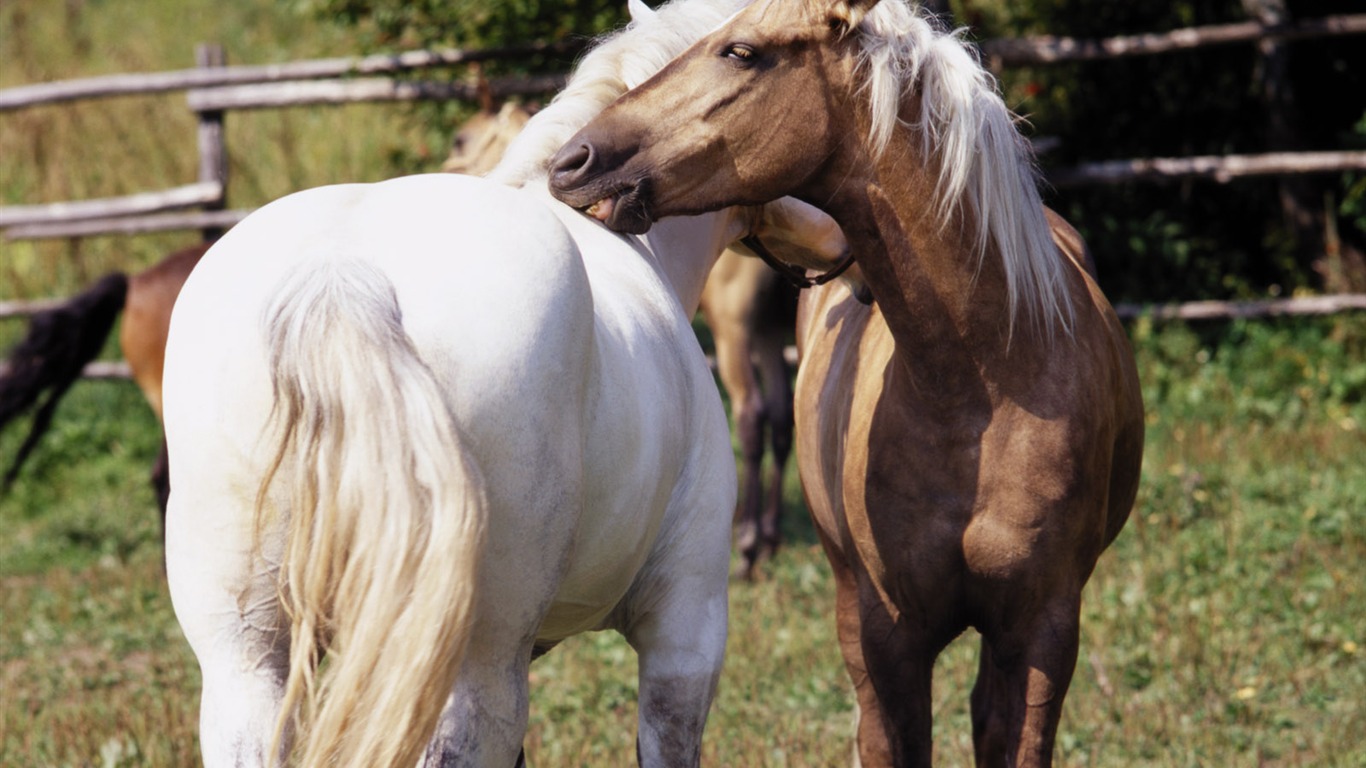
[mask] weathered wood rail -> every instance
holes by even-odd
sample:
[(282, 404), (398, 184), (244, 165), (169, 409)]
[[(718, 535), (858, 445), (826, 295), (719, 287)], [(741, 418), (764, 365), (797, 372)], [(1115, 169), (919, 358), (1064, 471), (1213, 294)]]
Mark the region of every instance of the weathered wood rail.
[(980, 47), (989, 65), (997, 69), (1010, 66), (1039, 65), (1162, 54), (1210, 46), (1254, 42), (1265, 39), (1298, 40), (1350, 34), (1366, 33), (1366, 13), (1306, 19), (1275, 25), (1252, 21), (1181, 29), (1160, 33), (1093, 39), (1047, 36), (1035, 36), (984, 41)]
[(86, 99), (172, 92), (219, 86), (347, 78), (362, 75), (391, 74), (440, 67), (449, 67), (493, 60), (526, 58), (539, 55), (571, 55), (583, 49), (584, 41), (569, 41), (483, 49), (450, 49), (298, 61), (270, 65), (226, 66), (153, 73), (119, 74), (0, 89), (0, 111)]

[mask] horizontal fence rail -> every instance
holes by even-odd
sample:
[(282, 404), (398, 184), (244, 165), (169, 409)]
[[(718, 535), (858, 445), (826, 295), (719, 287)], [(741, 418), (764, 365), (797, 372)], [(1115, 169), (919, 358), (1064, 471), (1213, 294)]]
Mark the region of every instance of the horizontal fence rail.
[[(1214, 320), (1331, 314), (1352, 310), (1366, 310), (1366, 295), (1354, 294), (1237, 302), (1205, 301), (1166, 305), (1116, 304), (1115, 309), (1120, 318), (1131, 319), (1146, 316), (1161, 320)], [(131, 379), (131, 370), (125, 361), (98, 361), (86, 365), (82, 374), (85, 378), (102, 379)], [(784, 357), (790, 366), (800, 363), (797, 347), (789, 345), (784, 348)], [(15, 302), (2, 302), (0, 306), (0, 318), (6, 317), (5, 307)], [(715, 372), (716, 362), (713, 356), (707, 355), (707, 364)], [(58, 301), (41, 302), (54, 306)], [(4, 374), (4, 366), (0, 364), (0, 375)]]
[(217, 86), (337, 78), (361, 75), (390, 74), (421, 69), (497, 60), (524, 59), (539, 55), (571, 55), (583, 50), (586, 40), (572, 39), (564, 42), (482, 49), (451, 49), (291, 62), (271, 65), (229, 66), (154, 73), (119, 74), (0, 89), (0, 112), (47, 104), (113, 96), (153, 94)]
[(31, 240), (61, 238), (73, 238), (110, 235), (132, 235), (158, 232), (213, 229), (226, 230), (245, 218), (249, 210), (213, 210), (175, 213), (161, 213), (68, 221), (58, 221), (12, 226), (5, 231), (5, 237), (10, 240)]
[(1366, 170), (1366, 151), (1337, 151), (1333, 152), (1295, 152), (1248, 155), (1201, 156), (1182, 158), (1157, 158), (1092, 162), (1072, 167), (1046, 170), (1045, 175), (1049, 185), (1059, 189), (1098, 184), (1107, 184), (1131, 181), (1163, 182), (1192, 178), (1205, 178), (1224, 183), (1240, 178), (1270, 175), (1274, 176)]
[(563, 88), (566, 80), (565, 74), (522, 77), (490, 78), (486, 90), (471, 83), (406, 81), (385, 78), (297, 81), (243, 85), (191, 90), (187, 97), (189, 108), (198, 112), (274, 108), (320, 104), (431, 100), (456, 100), (475, 101), (485, 93), (495, 99), (553, 93)]
[(1168, 53), (1208, 46), (1251, 42), (1263, 39), (1297, 40), (1339, 35), (1366, 33), (1366, 14), (1357, 14), (1304, 19), (1281, 25), (1269, 25), (1254, 21), (1180, 29), (1167, 32), (1096, 39), (1044, 36), (988, 40), (979, 45), (984, 57), (993, 68), (1026, 65), (1086, 61)]
[(0, 227), (10, 227), (132, 215), (210, 205), (223, 199), (224, 191), (221, 183), (205, 181), (156, 192), (138, 193), (126, 196), (44, 204), (0, 207)]
[[(0, 227), (5, 227), (5, 239), (22, 240), (120, 234), (125, 235), (164, 231), (230, 227), (242, 219), (248, 211), (234, 210), (168, 213), (164, 211), (212, 203), (222, 198), (213, 193), (219, 187), (210, 181), (161, 192), (86, 201), (0, 208)], [(1134, 181), (1147, 182), (1170, 182), (1190, 178), (1205, 178), (1225, 183), (1238, 178), (1366, 170), (1366, 151), (1343, 152), (1304, 152), (1103, 161), (1065, 168), (1050, 169), (1045, 172), (1046, 183), (1056, 189)]]
[[(129, 365), (124, 361), (98, 361), (86, 364), (82, 370), (82, 377), (89, 379), (132, 379), (132, 374)], [(0, 361), (0, 378), (8, 373), (8, 366)]]
[(1321, 296), (1242, 301), (1219, 301), (1213, 300), (1168, 304), (1143, 304), (1119, 303), (1114, 306), (1116, 312), (1121, 318), (1130, 319), (1146, 316), (1162, 320), (1216, 320), (1333, 314), (1353, 310), (1366, 310), (1366, 294), (1334, 294)]

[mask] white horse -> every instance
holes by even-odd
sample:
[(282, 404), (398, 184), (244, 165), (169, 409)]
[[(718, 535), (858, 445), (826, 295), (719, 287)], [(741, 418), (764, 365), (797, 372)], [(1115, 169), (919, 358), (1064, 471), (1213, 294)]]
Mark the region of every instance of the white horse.
[(737, 9), (737, 0), (687, 0), (646, 15), (587, 54), (566, 90), (530, 124), (492, 180), (443, 174), (314, 189), (280, 199), (237, 225), (210, 251), (185, 285), (175, 309), (167, 349), (164, 407), (173, 488), (167, 517), (167, 565), (174, 608), (202, 669), (201, 747), (208, 766), (266, 765), (293, 759), (306, 766), (514, 765), (528, 718), (528, 665), (570, 634), (610, 628), (622, 632), (639, 654), (639, 760), (646, 765), (695, 765), (726, 642), (729, 525), (735, 501), (735, 466), (719, 397), (689, 324), (708, 271), (723, 246), (752, 231), (837, 251), (845, 246), (830, 221), (802, 209), (735, 208), (656, 226), (647, 237), (621, 236), (550, 198), (545, 189), (545, 163), (564, 140), (620, 93), (643, 80)]

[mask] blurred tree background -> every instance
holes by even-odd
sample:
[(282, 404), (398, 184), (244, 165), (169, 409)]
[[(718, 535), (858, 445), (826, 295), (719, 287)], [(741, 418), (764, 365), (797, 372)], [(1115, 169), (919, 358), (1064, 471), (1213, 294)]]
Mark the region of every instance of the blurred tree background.
[[(596, 35), (622, 26), (629, 20), (626, 0), (293, 0), (298, 12), (331, 21), (351, 31), (362, 53), (445, 48), (492, 48), (539, 43), (587, 42)], [(473, 72), (489, 78), (510, 74), (563, 74), (570, 70), (580, 49), (571, 46), (569, 51), (486, 62), (469, 71), (455, 70), (452, 76), (468, 79)], [(449, 136), (475, 109), (462, 102), (421, 102), (408, 106), (419, 120)], [(413, 156), (388, 158), (393, 165), (410, 172), (430, 171), (430, 163), (414, 151)], [(412, 74), (415, 79), (433, 79), (432, 70)]]
[[(1008, 103), (1030, 121), (1033, 136), (1057, 139), (1057, 146), (1040, 157), (1044, 169), (1100, 160), (1305, 150), (1366, 149), (1366, 46), (1359, 35), (1286, 42), (1240, 43), (1151, 56), (1011, 69), (1000, 74)], [(1366, 291), (1366, 179), (1360, 174), (1340, 173), (1308, 176), (1247, 178), (1223, 184), (1210, 180), (1084, 187), (1051, 193), (1047, 199), (1083, 231), (1097, 256), (1103, 282), (1112, 298), (1135, 300), (1262, 297), (1298, 291)], [(1157, 3), (1126, 3), (1104, 0), (952, 0), (953, 23), (967, 25), (975, 39), (1040, 34), (1092, 38), (1168, 31), (1187, 27), (1260, 19), (1269, 23), (1363, 10), (1360, 0), (1186, 0)]]
[[(1028, 120), (1025, 132), (1051, 146), (1039, 159), (1045, 169), (1103, 160), (1303, 150), (1366, 149), (1366, 45), (1360, 35), (1289, 42), (1242, 43), (1113, 60), (1012, 68), (998, 73), (1008, 104)], [(1202, 179), (1160, 184), (1140, 182), (1049, 191), (1045, 198), (1081, 230), (1096, 253), (1103, 284), (1112, 300), (1161, 301), (1289, 295), (1298, 291), (1366, 291), (1366, 173), (1338, 173), (1308, 176), (1244, 178), (1227, 184)], [(625, 0), (296, 0), (304, 10), (355, 29), (369, 51), (440, 46), (481, 47), (588, 37), (626, 22)], [(1091, 38), (1147, 33), (1257, 18), (1271, 23), (1362, 10), (1361, 0), (1186, 0), (1134, 3), (1111, 0), (926, 0), (926, 4), (977, 40), (1037, 34)], [(500, 66), (503, 71), (565, 71), (568, 59), (545, 58)], [(424, 118), (452, 126), (461, 116), (456, 106), (424, 107)]]

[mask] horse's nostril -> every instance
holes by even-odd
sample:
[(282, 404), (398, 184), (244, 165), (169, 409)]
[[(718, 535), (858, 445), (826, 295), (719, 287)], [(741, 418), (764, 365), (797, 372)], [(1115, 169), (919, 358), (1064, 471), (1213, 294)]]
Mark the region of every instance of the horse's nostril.
[(551, 174), (557, 178), (566, 179), (589, 171), (594, 164), (595, 154), (591, 144), (585, 143), (563, 147), (552, 160), (551, 167)]

